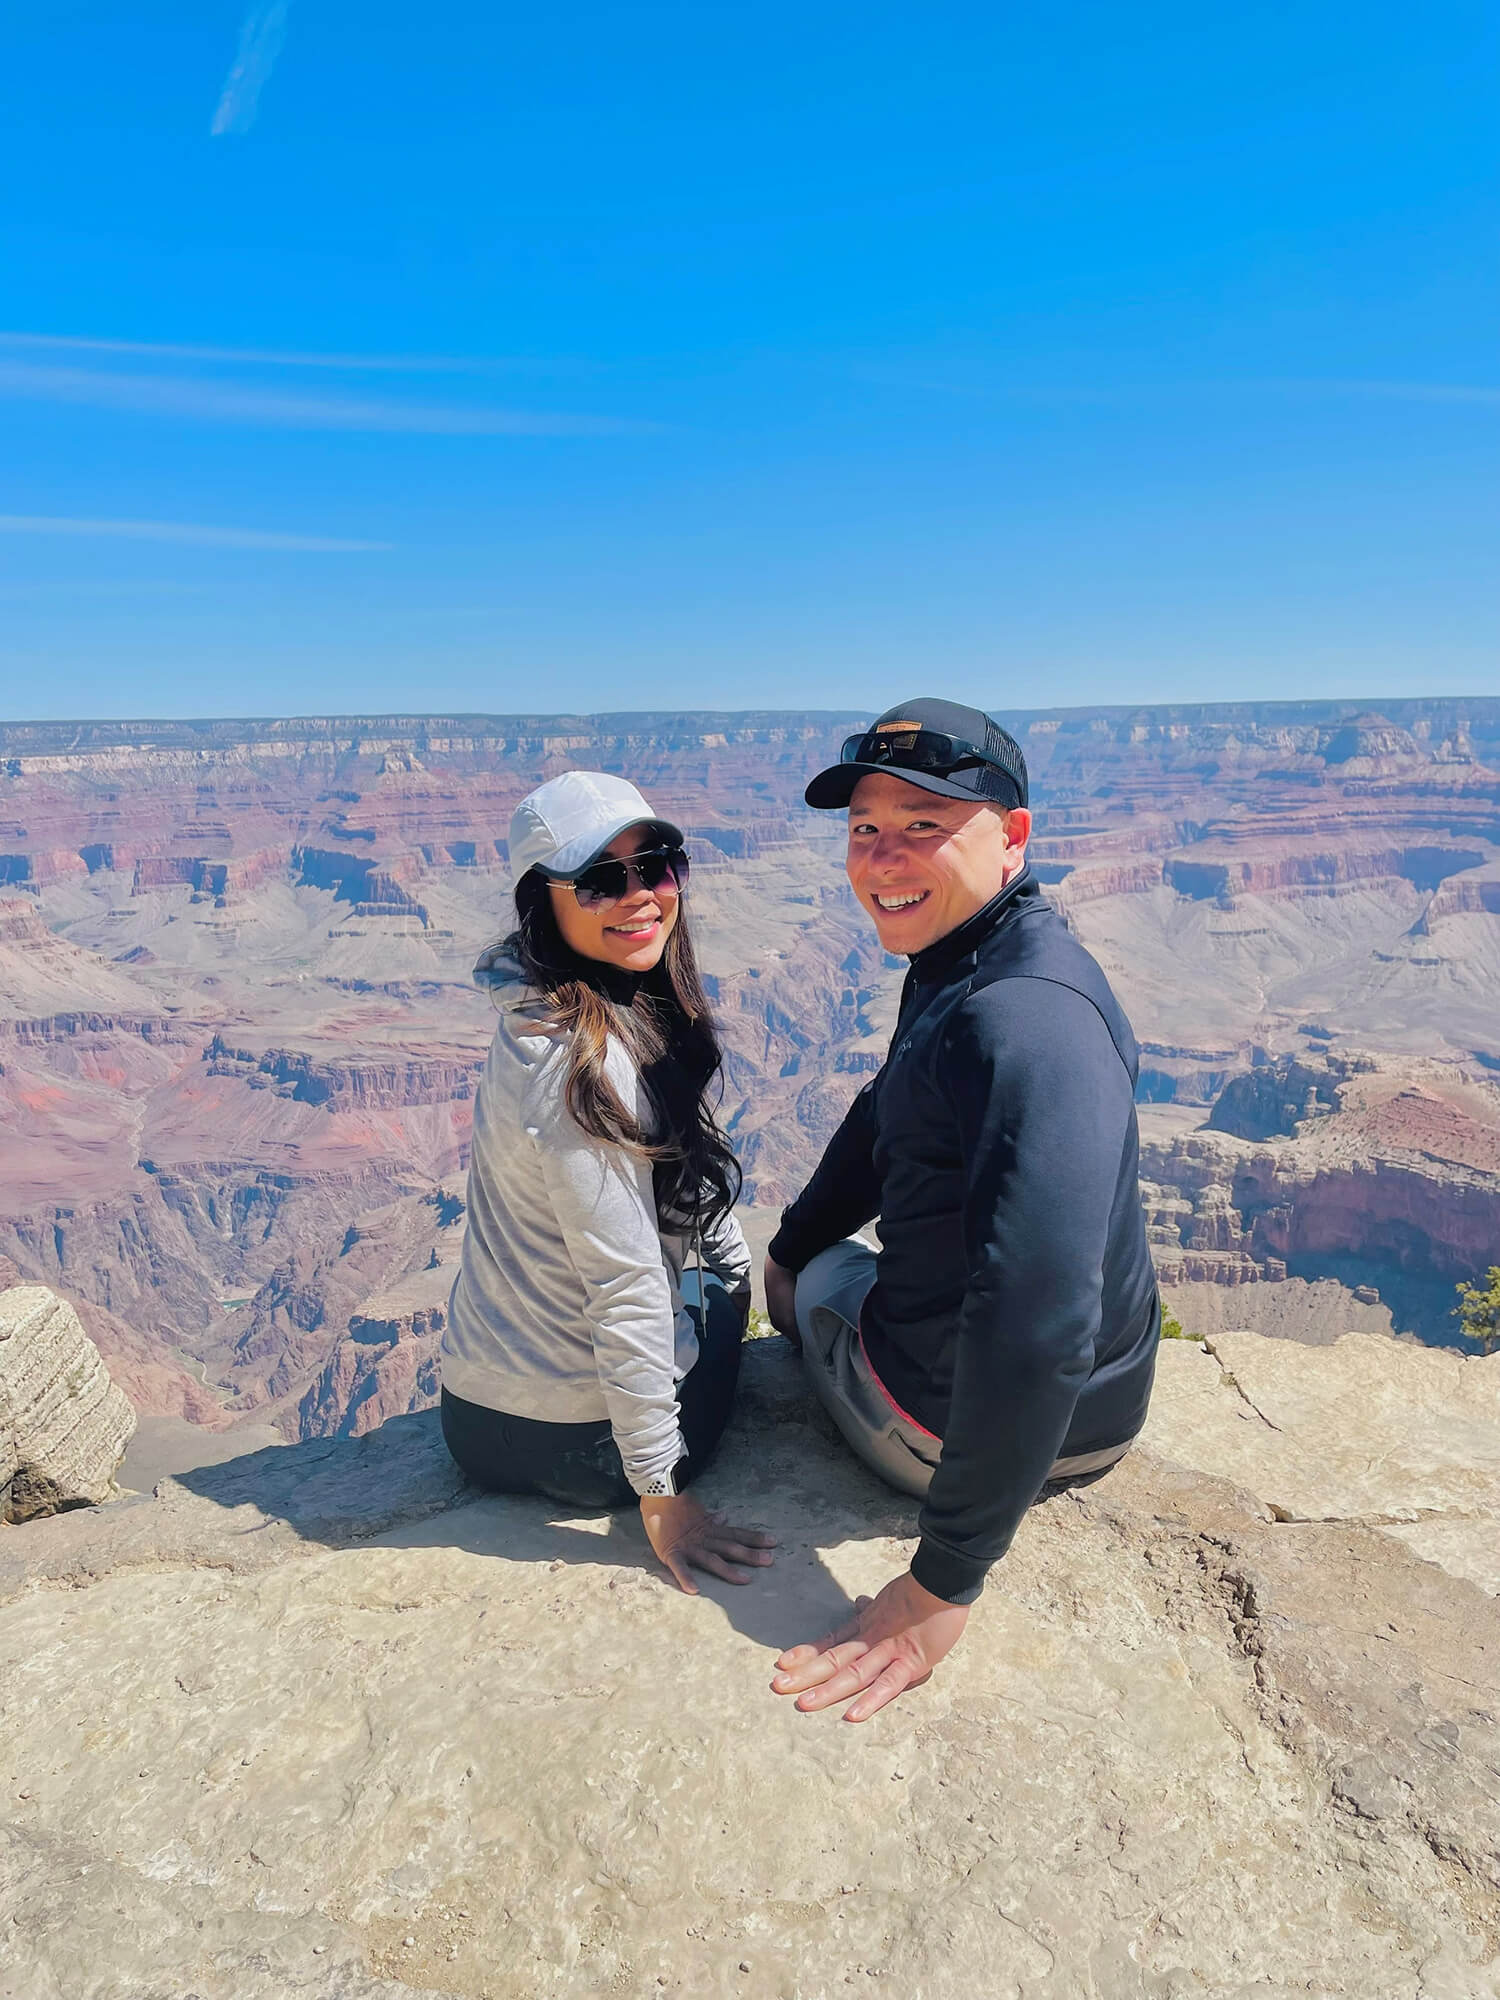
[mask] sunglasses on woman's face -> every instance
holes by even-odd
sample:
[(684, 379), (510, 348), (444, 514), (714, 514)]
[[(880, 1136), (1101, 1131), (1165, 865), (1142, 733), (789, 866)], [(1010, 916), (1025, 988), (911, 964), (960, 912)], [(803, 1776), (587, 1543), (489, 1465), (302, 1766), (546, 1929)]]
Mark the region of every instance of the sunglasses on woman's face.
[(663, 847), (645, 850), (627, 858), (602, 860), (585, 869), (570, 885), (581, 908), (596, 912), (605, 910), (620, 902), (629, 894), (632, 876), (648, 893), (658, 891), (670, 882), (670, 893), (677, 893), (685, 887), (689, 876), (689, 857), (681, 847)]

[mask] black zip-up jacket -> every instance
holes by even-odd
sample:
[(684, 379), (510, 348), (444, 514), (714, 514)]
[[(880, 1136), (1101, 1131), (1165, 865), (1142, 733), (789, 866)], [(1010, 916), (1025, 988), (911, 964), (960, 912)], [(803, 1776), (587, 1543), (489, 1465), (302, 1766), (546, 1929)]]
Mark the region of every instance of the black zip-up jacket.
[(860, 1322), (868, 1359), (894, 1401), (942, 1441), (941, 1461), (921, 1513), (913, 1576), (937, 1597), (971, 1603), (1058, 1459), (1128, 1442), (1145, 1423), (1159, 1333), (1159, 1310), (1139, 1191), (1135, 1038), (1102, 972), (1025, 870), (969, 921), (913, 958), (890, 1051), (880, 1072), (858, 1095), (807, 1187), (785, 1212), (769, 1255), (793, 1271), (879, 1215), (882, 1249)]

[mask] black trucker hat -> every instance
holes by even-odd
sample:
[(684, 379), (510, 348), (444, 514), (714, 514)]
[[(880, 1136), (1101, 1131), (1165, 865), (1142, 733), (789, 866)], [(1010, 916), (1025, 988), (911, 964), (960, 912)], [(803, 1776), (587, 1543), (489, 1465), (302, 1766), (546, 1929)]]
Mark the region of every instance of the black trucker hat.
[(846, 808), (861, 777), (883, 772), (941, 796), (992, 801), (1009, 809), (1028, 804), (1028, 778), (1024, 755), (1016, 740), (981, 710), (939, 699), (921, 698), (889, 708), (866, 732), (845, 739), (838, 763), (817, 774), (804, 791), (807, 805), (822, 810)]

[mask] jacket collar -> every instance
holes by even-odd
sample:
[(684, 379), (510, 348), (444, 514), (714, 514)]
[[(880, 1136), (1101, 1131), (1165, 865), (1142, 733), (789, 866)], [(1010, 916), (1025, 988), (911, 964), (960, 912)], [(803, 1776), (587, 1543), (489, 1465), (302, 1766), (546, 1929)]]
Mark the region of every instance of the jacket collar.
[(916, 982), (927, 983), (948, 977), (962, 962), (976, 960), (980, 948), (1006, 918), (1018, 902), (1025, 904), (1034, 900), (1039, 892), (1027, 862), (998, 894), (965, 922), (912, 957), (911, 976)]
[(629, 1007), (642, 987), (645, 976), (595, 960), (588, 968), (588, 979), (609, 999), (618, 1005)]

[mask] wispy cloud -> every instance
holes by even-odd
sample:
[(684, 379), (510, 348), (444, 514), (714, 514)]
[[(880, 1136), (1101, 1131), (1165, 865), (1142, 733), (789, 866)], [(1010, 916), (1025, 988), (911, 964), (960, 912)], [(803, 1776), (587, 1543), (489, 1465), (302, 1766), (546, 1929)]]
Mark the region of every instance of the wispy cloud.
[(1500, 385), (1315, 377), (1254, 377), (1116, 381), (1112, 383), (1049, 382), (1020, 378), (999, 368), (972, 364), (963, 371), (910, 367), (901, 362), (856, 360), (849, 370), (852, 379), (874, 386), (907, 392), (1020, 403), (1114, 404), (1166, 399), (1205, 398), (1221, 399), (1251, 396), (1365, 397), (1384, 400), (1500, 406)]
[(365, 553), (387, 551), (394, 545), (387, 542), (320, 536), (163, 521), (29, 515), (0, 515), (0, 533), (98, 537), (181, 544), (210, 548), (323, 553)]
[(253, 7), (242, 24), (236, 57), (229, 71), (210, 128), (212, 136), (243, 136), (252, 128), (257, 113), (260, 94), (271, 73), (283, 45), (289, 0), (270, 0), (268, 4)]
[(1391, 400), (1500, 406), (1500, 386), (1437, 383), (1410, 381), (1385, 381), (1337, 380), (1329, 382), (1307, 381), (1288, 385), (1301, 389), (1325, 389), (1340, 394), (1359, 395)]
[(27, 400), (54, 401), (122, 411), (305, 430), (487, 436), (635, 434), (655, 430), (656, 424), (563, 412), (508, 409), (458, 403), (443, 405), (365, 398), (287, 394), (250, 383), (183, 376), (112, 372), (21, 362), (0, 362), (0, 394)]
[(0, 330), (0, 348), (53, 352), (86, 353), (160, 359), (279, 367), (396, 373), (428, 373), (474, 371), (534, 364), (497, 357), (462, 357), (403, 355), (368, 355), (272, 350), (178, 343), (145, 342), (89, 336), (35, 334), (17, 330)]

